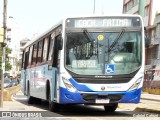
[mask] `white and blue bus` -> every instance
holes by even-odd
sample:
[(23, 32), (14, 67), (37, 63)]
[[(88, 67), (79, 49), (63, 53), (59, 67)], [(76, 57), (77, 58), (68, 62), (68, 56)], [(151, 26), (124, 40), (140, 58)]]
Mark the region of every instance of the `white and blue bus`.
[(28, 103), (33, 103), (37, 98), (49, 101), (49, 109), (52, 111), (56, 111), (59, 109), (59, 105), (68, 104), (79, 104), (102, 105), (104, 106), (104, 110), (112, 112), (116, 110), (118, 103), (139, 103), (142, 89), (144, 74), (145, 52), (144, 29), (142, 19), (139, 15), (130, 15), (108, 16), (94, 16), (72, 17), (65, 18), (62, 22), (54, 26), (48, 31), (36, 39), (25, 45), (23, 52), (21, 82), (22, 80), (22, 90), (24, 94), (28, 96)]

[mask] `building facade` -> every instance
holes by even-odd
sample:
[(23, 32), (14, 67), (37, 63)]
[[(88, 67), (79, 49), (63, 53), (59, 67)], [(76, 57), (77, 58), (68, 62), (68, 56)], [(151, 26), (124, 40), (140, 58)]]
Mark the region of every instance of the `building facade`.
[(21, 25), (20, 25), (16, 22), (12, 16), (10, 16), (7, 20), (7, 35), (6, 33), (7, 41), (7, 45), (12, 51), (10, 55), (9, 53), (9, 61), (12, 67), (13, 68), (9, 71), (5, 71), (8, 73), (9, 73), (9, 75), (13, 77), (17, 77), (17, 73), (18, 75), (20, 71), (19, 70), (18, 64), (20, 60), (20, 41), (22, 38), (23, 32), (22, 34), (22, 29)]
[[(147, 31), (146, 33), (147, 41), (145, 41), (149, 44), (146, 47), (146, 69), (145, 67), (146, 72), (145, 77), (145, 81), (160, 81), (160, 11), (159, 0), (123, 0), (123, 13), (126, 14), (137, 14), (141, 15), (143, 19), (144, 25), (145, 26)], [(160, 85), (152, 85), (152, 86), (156, 87), (158, 86), (160, 89)]]
[(20, 40), (20, 55), (19, 53), (20, 57), (20, 61), (22, 61), (23, 50), (25, 45), (27, 45), (25, 44), (31, 41), (31, 40), (27, 38), (23, 38), (25, 39)]

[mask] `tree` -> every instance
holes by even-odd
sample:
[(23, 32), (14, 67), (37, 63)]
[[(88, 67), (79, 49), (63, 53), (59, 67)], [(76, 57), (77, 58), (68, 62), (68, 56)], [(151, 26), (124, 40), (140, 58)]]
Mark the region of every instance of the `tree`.
[[(9, 56), (8, 55), (10, 54), (12, 50), (6, 46), (6, 50), (5, 59), (5, 71), (11, 70), (12, 67), (10, 63), (9, 62)], [(2, 68), (2, 47), (0, 47), (0, 71)]]

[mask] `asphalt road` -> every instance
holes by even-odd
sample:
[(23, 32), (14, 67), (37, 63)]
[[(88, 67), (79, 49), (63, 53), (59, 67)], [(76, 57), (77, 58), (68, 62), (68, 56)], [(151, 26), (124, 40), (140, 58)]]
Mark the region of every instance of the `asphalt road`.
[[(14, 94), (13, 99), (17, 104), (20, 104), (19, 110), (30, 111), (38, 111), (42, 112), (42, 116), (47, 117), (72, 117), (76, 118), (87, 117), (92, 117), (96, 118), (100, 120), (107, 117), (135, 117), (139, 115), (142, 115), (139, 117), (149, 117), (146, 115), (154, 115), (153, 113), (143, 112), (139, 112), (133, 110), (135, 109), (137, 104), (135, 105), (133, 104), (123, 105), (118, 108), (117, 109), (114, 113), (106, 113), (104, 110), (103, 106), (99, 106), (81, 105), (64, 105), (60, 107), (60, 111), (58, 112), (50, 112), (48, 109), (48, 102), (45, 101), (37, 102), (33, 104), (29, 104), (28, 105), (26, 96), (22, 95), (15, 95)], [(146, 103), (146, 101), (141, 100), (141, 103), (145, 102)], [(147, 103), (152, 103), (152, 101), (148, 102)], [(12, 110), (14, 110), (13, 108)], [(158, 103), (157, 104), (158, 106)]]

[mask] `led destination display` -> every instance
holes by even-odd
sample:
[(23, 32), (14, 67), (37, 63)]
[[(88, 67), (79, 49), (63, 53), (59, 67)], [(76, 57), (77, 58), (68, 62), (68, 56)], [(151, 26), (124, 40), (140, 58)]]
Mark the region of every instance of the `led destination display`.
[(72, 19), (68, 19), (67, 22), (67, 27), (82, 28), (92, 28), (96, 27), (94, 28), (99, 27), (125, 27), (140, 26), (140, 22), (139, 18), (81, 18), (77, 19), (71, 18)]

